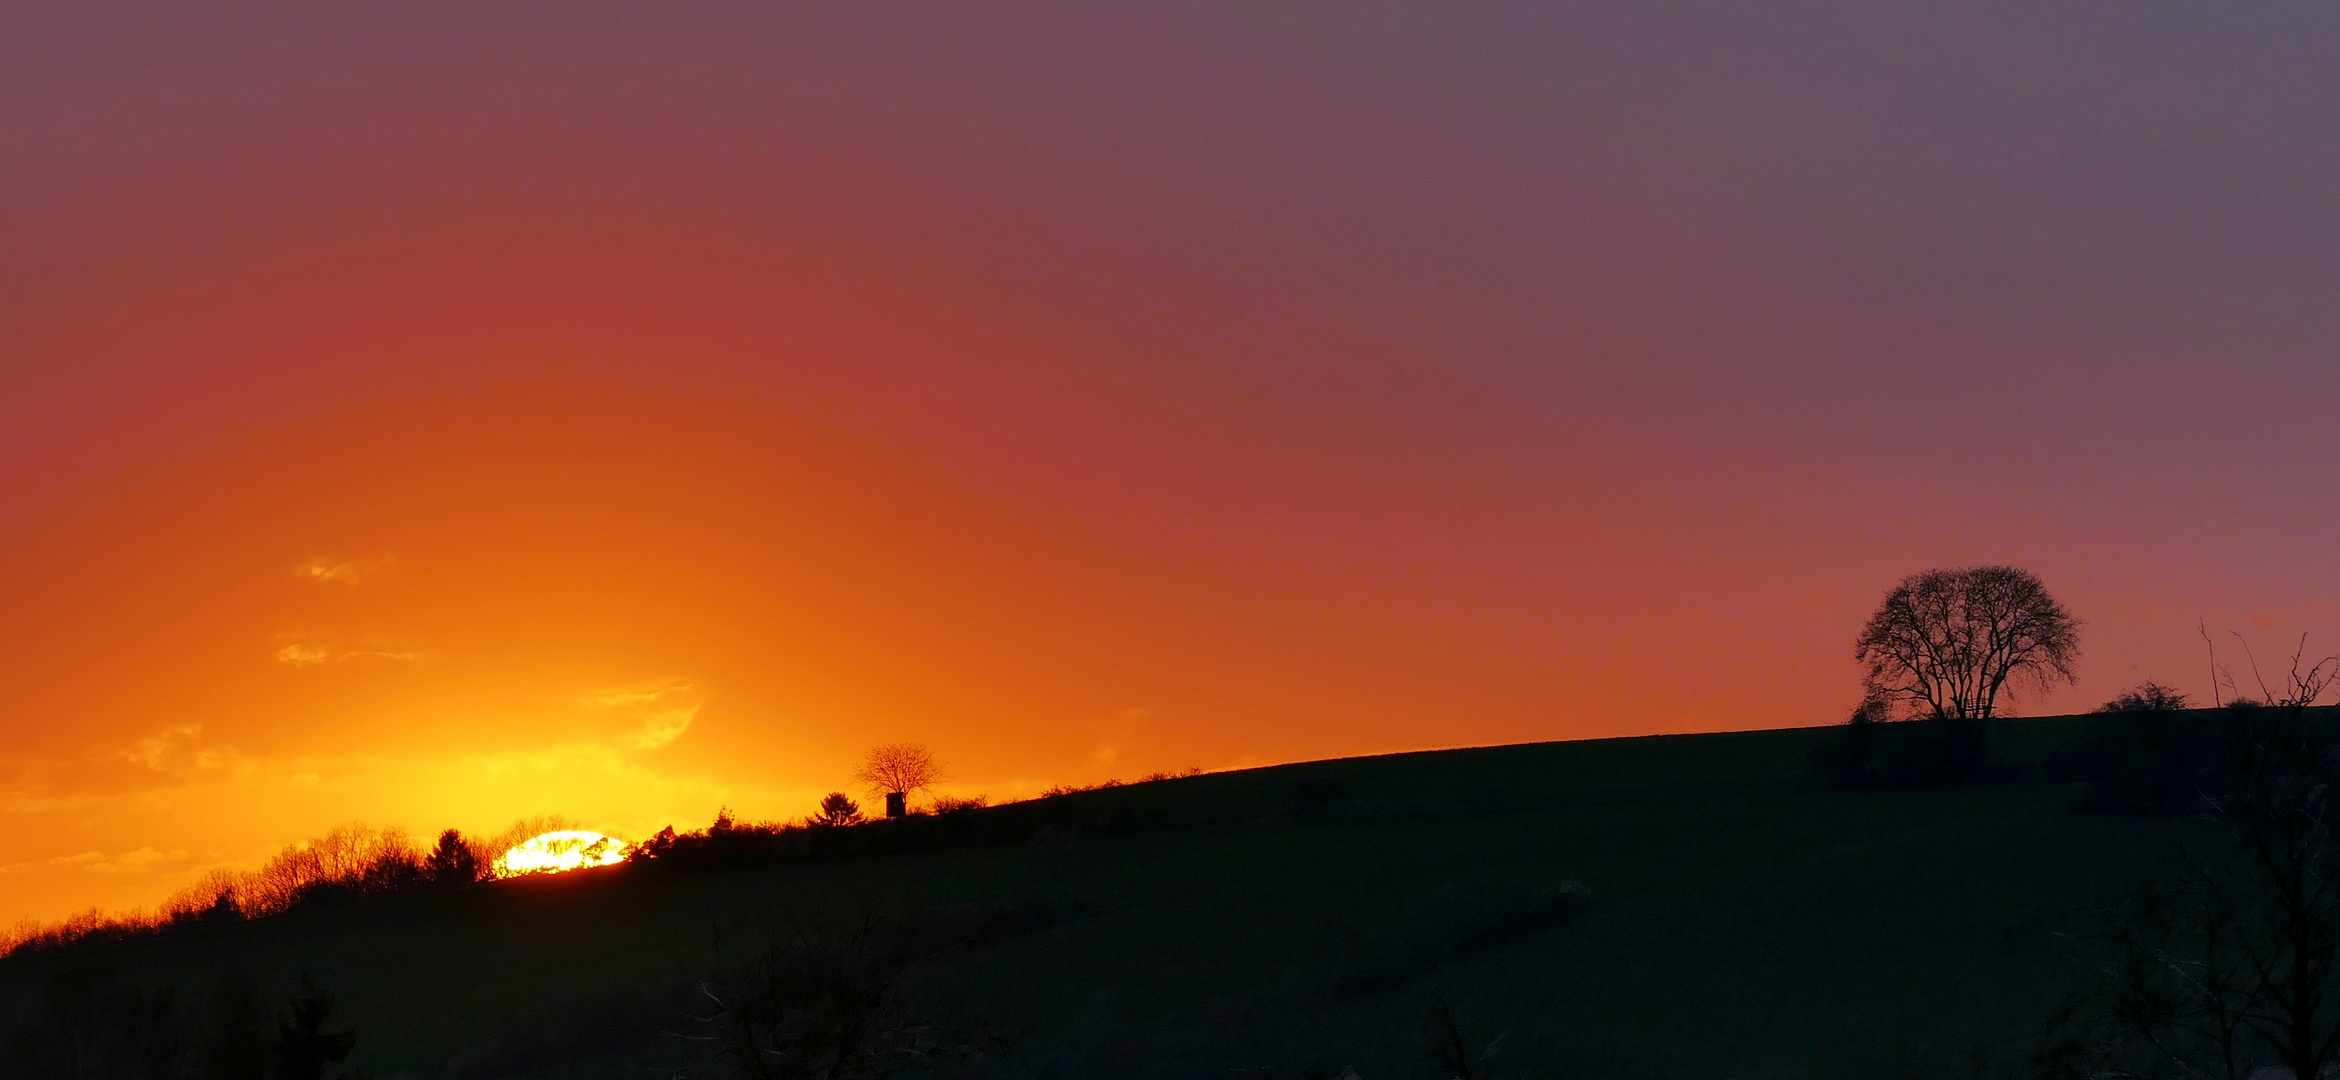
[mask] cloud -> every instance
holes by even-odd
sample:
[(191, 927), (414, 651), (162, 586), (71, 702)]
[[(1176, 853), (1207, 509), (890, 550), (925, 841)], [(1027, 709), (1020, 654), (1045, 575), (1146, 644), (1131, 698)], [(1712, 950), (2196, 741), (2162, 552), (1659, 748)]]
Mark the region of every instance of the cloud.
[(149, 846), (109, 856), (100, 851), (91, 851), (47, 859), (0, 866), (0, 875), (7, 875), (74, 870), (107, 875), (144, 874), (163, 864), (184, 860), (189, 856), (185, 850), (165, 851)]
[(671, 743), (686, 731), (695, 719), (699, 706), (694, 704), (684, 709), (666, 710), (645, 720), (641, 728), (627, 738), (627, 745), (635, 749), (650, 750), (661, 748)]
[(0, 814), (78, 812), (193, 785), (250, 780), (261, 772), (264, 764), (230, 747), (201, 744), (202, 725), (181, 725), (122, 744), (70, 756), (27, 756), (0, 758)]
[(136, 741), (130, 746), (115, 755), (157, 772), (171, 771), (173, 766), (184, 758), (187, 752), (200, 738), (203, 726), (197, 724), (178, 726)]
[(580, 699), (591, 709), (616, 713), (634, 721), (634, 728), (620, 736), (618, 741), (628, 748), (638, 750), (656, 750), (671, 744), (689, 729), (703, 705), (696, 699), (697, 686), (685, 682), (667, 681), (646, 687), (608, 692)]
[(302, 580), (320, 584), (337, 584), (354, 586), (362, 580), (376, 576), (390, 568), (395, 561), (393, 556), (382, 555), (354, 560), (314, 558), (306, 560), (295, 569), (294, 576)]
[(1099, 767), (1110, 768), (1120, 759), (1122, 748), (1134, 738), (1150, 721), (1153, 715), (1152, 710), (1133, 706), (1121, 710), (1113, 717), (1096, 725), (1101, 737), (1098, 745), (1093, 754), (1093, 760)]
[(422, 659), (422, 654), (416, 651), (382, 647), (350, 648), (314, 642), (295, 642), (282, 647), (274, 653), (276, 661), (298, 668), (341, 663), (358, 660), (383, 660), (405, 663), (416, 663)]
[(334, 655), (332, 651), (323, 647), (293, 644), (282, 647), (276, 654), (276, 659), (280, 662), (298, 666), (308, 666), (330, 662)]

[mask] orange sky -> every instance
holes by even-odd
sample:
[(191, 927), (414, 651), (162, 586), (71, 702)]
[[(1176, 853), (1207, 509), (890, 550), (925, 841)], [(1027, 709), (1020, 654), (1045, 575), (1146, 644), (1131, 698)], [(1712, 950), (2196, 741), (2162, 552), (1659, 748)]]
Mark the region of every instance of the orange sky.
[(13, 15), (0, 32), (0, 569), (0, 918), (153, 903), (210, 865), (242, 865), (341, 821), (483, 830), (553, 811), (625, 837), (713, 816), (798, 817), (874, 742), (927, 742), (966, 792), (1013, 798), (1058, 782), (1450, 745), (1833, 722), (1856, 697), (1848, 640), (1885, 588), (1915, 569), (1985, 560), (2030, 566), (2088, 623), (2082, 686), (2025, 711), (2083, 707), (2147, 676), (2207, 693), (2197, 619), (2273, 648), (2333, 624), (2331, 473), (2334, 110), (2312, 48), (2332, 20), (2314, 12), (2237, 27), (2174, 83), (2164, 54), (2195, 28), (2156, 14), (2119, 27), (1818, 6), (1798, 17), (1837, 36), (1586, 6), (1344, 10), (1201, 5), (1172, 16), (1028, 3), (992, 13), (639, 11), (601, 3), (330, 12), (259, 4), (124, 23), (63, 12)]

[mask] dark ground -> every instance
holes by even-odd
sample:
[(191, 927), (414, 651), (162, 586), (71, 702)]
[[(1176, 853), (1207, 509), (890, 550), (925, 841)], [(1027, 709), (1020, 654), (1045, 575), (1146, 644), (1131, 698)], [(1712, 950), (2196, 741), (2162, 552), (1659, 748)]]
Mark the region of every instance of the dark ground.
[[(700, 871), (630, 867), (383, 900), (139, 942), (0, 961), (0, 1023), (18, 1024), (60, 966), (102, 964), (127, 981), (201, 987), (232, 969), (284, 987), (305, 969), (341, 997), (336, 1017), (359, 1032), (357, 1060), (379, 1077), (715, 1075), (688, 1064), (694, 985), (793, 927), (833, 925), (844, 912), (883, 910), (888, 925), (946, 927), (906, 985), (922, 1016), (949, 1040), (990, 1045), (987, 1074), (1067, 1076), (1301, 1075), (1353, 1065), (1365, 1079), (1440, 1076), (1430, 1016), (1443, 999), (1473, 1047), (1500, 1034), (1494, 1076), (1790, 1077), (1962, 1074), (1974, 1054), (2009, 1055), (2083, 977), (2058, 937), (2076, 907), (2136, 880), (2189, 826), (2069, 811), (2074, 789), (2030, 779), (1962, 789), (1813, 790), (1800, 778), (1820, 729), (1527, 745), (1322, 762), (1159, 782), (1062, 797), (1065, 825), (1015, 843)], [(2075, 727), (2071, 719), (2007, 721), (1993, 738), (2008, 760), (2037, 763)]]

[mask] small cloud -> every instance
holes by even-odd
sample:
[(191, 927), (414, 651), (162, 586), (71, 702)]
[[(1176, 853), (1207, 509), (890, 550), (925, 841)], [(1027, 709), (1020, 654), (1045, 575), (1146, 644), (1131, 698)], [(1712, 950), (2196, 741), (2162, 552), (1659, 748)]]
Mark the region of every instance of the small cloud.
[(373, 577), (390, 568), (394, 561), (393, 557), (385, 555), (353, 560), (321, 558), (307, 559), (295, 569), (294, 576), (302, 580), (323, 584), (357, 585), (361, 580)]
[(1094, 762), (1101, 767), (1112, 767), (1120, 758), (1122, 747), (1132, 740), (1143, 727), (1147, 726), (1153, 715), (1153, 710), (1134, 706), (1121, 710), (1111, 719), (1096, 725), (1102, 738), (1093, 754)]
[(164, 851), (151, 847), (142, 848), (109, 857), (101, 851), (91, 851), (43, 860), (0, 866), (0, 875), (75, 870), (110, 875), (147, 873), (158, 865), (186, 859), (188, 853), (183, 850)]
[(645, 720), (642, 726), (627, 739), (627, 745), (634, 749), (645, 750), (658, 749), (670, 744), (687, 730), (695, 719), (699, 706), (694, 704), (685, 708), (662, 711)]
[(589, 707), (634, 718), (637, 722), (633, 730), (620, 737), (620, 741), (629, 748), (639, 750), (656, 750), (671, 744), (691, 727), (703, 704), (695, 699), (695, 684), (679, 682), (667, 682), (642, 688), (610, 692), (580, 699)]
[(274, 655), (277, 661), (297, 668), (361, 660), (382, 660), (405, 663), (419, 662), (423, 656), (419, 652), (385, 647), (370, 647), (352, 648), (316, 642), (297, 642), (280, 647)]
[(19, 874), (80, 867), (102, 860), (105, 856), (99, 851), (90, 851), (73, 855), (56, 857), (51, 859), (10, 864), (0, 867), (0, 874)]
[(159, 864), (182, 860), (188, 856), (185, 850), (162, 851), (149, 846), (120, 854), (111, 858), (90, 863), (82, 868), (89, 872), (107, 874), (138, 874), (147, 872)]
[(652, 688), (617, 691), (580, 699), (587, 705), (601, 709), (616, 709), (654, 705), (660, 702), (692, 693), (696, 688), (692, 683), (663, 683)]
[(186, 756), (186, 750), (200, 738), (202, 725), (182, 725), (139, 740), (119, 755), (148, 769), (160, 771), (166, 770)]
[(322, 647), (293, 644), (282, 647), (276, 654), (276, 660), (299, 667), (326, 663), (331, 661), (334, 655), (331, 650)]

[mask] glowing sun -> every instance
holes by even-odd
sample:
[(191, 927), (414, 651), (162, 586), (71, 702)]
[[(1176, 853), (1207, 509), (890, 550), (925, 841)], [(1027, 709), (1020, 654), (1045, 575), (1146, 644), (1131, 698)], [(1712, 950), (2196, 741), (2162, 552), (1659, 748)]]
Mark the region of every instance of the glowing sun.
[(494, 860), (493, 869), (497, 878), (532, 874), (556, 873), (617, 863), (625, 858), (628, 845), (609, 836), (591, 831), (565, 830), (541, 834), (513, 847)]

